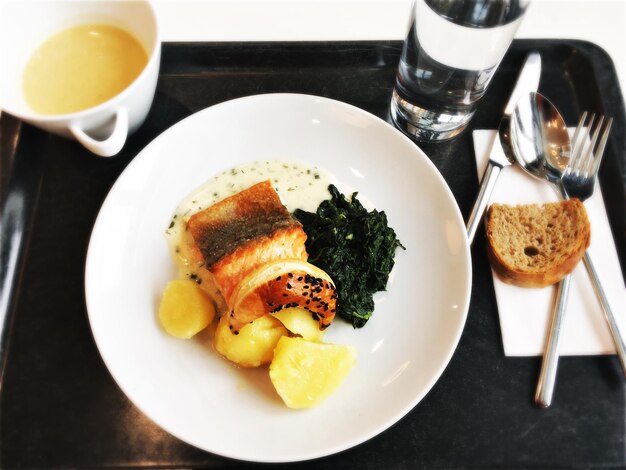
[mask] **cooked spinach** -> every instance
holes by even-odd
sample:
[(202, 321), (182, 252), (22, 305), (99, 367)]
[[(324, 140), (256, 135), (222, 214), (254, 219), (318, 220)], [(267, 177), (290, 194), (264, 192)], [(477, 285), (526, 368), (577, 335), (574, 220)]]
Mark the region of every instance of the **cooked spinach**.
[(404, 248), (392, 228), (388, 226), (386, 214), (382, 211), (375, 210), (368, 212), (356, 198), (357, 192), (353, 193), (349, 201), (333, 184), (328, 188), (332, 198), (321, 203), (315, 214), (298, 209), (293, 214), (302, 224), (307, 236), (306, 248), (309, 254), (309, 261), (327, 272), (335, 282), (338, 293), (337, 314), (353, 324), (356, 329), (364, 326), (373, 313), (374, 307), (373, 294), (378, 291), (385, 290), (389, 275), (394, 265), (396, 247)]

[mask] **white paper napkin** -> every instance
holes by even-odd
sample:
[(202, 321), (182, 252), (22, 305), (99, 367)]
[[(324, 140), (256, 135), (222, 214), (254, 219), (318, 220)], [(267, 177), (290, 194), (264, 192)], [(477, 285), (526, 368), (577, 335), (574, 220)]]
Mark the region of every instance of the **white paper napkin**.
[[(531, 356), (543, 354), (548, 327), (556, 292), (556, 286), (539, 289), (515, 287), (504, 283), (493, 273), (495, 290), (505, 355), (510, 356)], [(582, 261), (573, 272), (560, 346), (560, 355), (590, 355), (615, 353), (615, 349), (606, 322)], [(595, 266), (621, 332), (626, 333), (626, 293), (614, 241), (610, 229), (601, 192), (597, 184), (594, 195), (585, 202), (591, 226), (591, 244), (588, 251)], [(553, 202), (559, 200), (549, 184), (531, 177), (515, 164), (501, 171), (490, 202), (519, 204)], [(491, 146), (500, 144), (493, 130), (475, 130), (473, 136), (479, 180), (486, 169)]]

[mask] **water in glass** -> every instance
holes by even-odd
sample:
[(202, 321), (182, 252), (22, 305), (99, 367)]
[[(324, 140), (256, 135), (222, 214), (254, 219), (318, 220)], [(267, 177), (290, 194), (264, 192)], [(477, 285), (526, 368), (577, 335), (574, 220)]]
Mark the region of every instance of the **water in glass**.
[(420, 140), (447, 140), (459, 134), (467, 126), (497, 67), (507, 49), (520, 23), (528, 2), (523, 0), (416, 0), (409, 32), (403, 48), (391, 104), (391, 116), (397, 127)]

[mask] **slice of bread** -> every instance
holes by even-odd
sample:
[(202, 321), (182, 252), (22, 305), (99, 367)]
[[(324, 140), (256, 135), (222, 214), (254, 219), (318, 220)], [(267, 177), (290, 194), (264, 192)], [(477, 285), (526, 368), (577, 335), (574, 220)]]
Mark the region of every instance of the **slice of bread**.
[(493, 269), (504, 282), (523, 287), (543, 287), (554, 284), (573, 271), (590, 243), (590, 226), (584, 204), (579, 200), (574, 198), (569, 200), (556, 203), (548, 203), (541, 206), (534, 204), (513, 206), (494, 204), (488, 210), (485, 223), (488, 243), (488, 256)]

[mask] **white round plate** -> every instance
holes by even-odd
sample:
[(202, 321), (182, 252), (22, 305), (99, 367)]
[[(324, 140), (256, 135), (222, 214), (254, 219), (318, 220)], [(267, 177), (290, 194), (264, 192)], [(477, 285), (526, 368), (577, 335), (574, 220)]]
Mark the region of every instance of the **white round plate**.
[[(388, 428), (406, 414), (426, 395), (445, 369), (457, 345), (466, 320), (471, 287), (471, 261), (463, 220), (450, 190), (436, 168), (419, 148), (386, 122), (358, 108), (333, 100), (307, 95), (275, 94), (253, 96), (225, 102), (194, 114), (161, 134), (130, 163), (108, 194), (94, 226), (87, 258), (85, 283), (89, 320), (97, 346), (112, 376), (134, 404), (162, 428), (183, 441), (210, 452), (237, 459), (264, 462), (298, 461), (332, 454), (363, 442)], [(387, 291), (376, 295), (376, 312), (365, 327), (357, 330), (337, 319), (326, 335), (325, 341), (355, 345), (359, 360), (339, 390), (319, 406), (308, 410), (288, 410), (274, 391), (266, 369), (240, 370), (215, 354), (207, 334), (191, 340), (177, 340), (163, 332), (155, 314), (164, 285), (177, 275), (163, 234), (177, 205), (187, 194), (220, 171), (247, 162), (272, 159), (297, 161), (326, 170), (334, 176), (341, 191), (348, 194), (357, 189), (364, 204), (384, 211), (407, 251), (398, 249)]]

